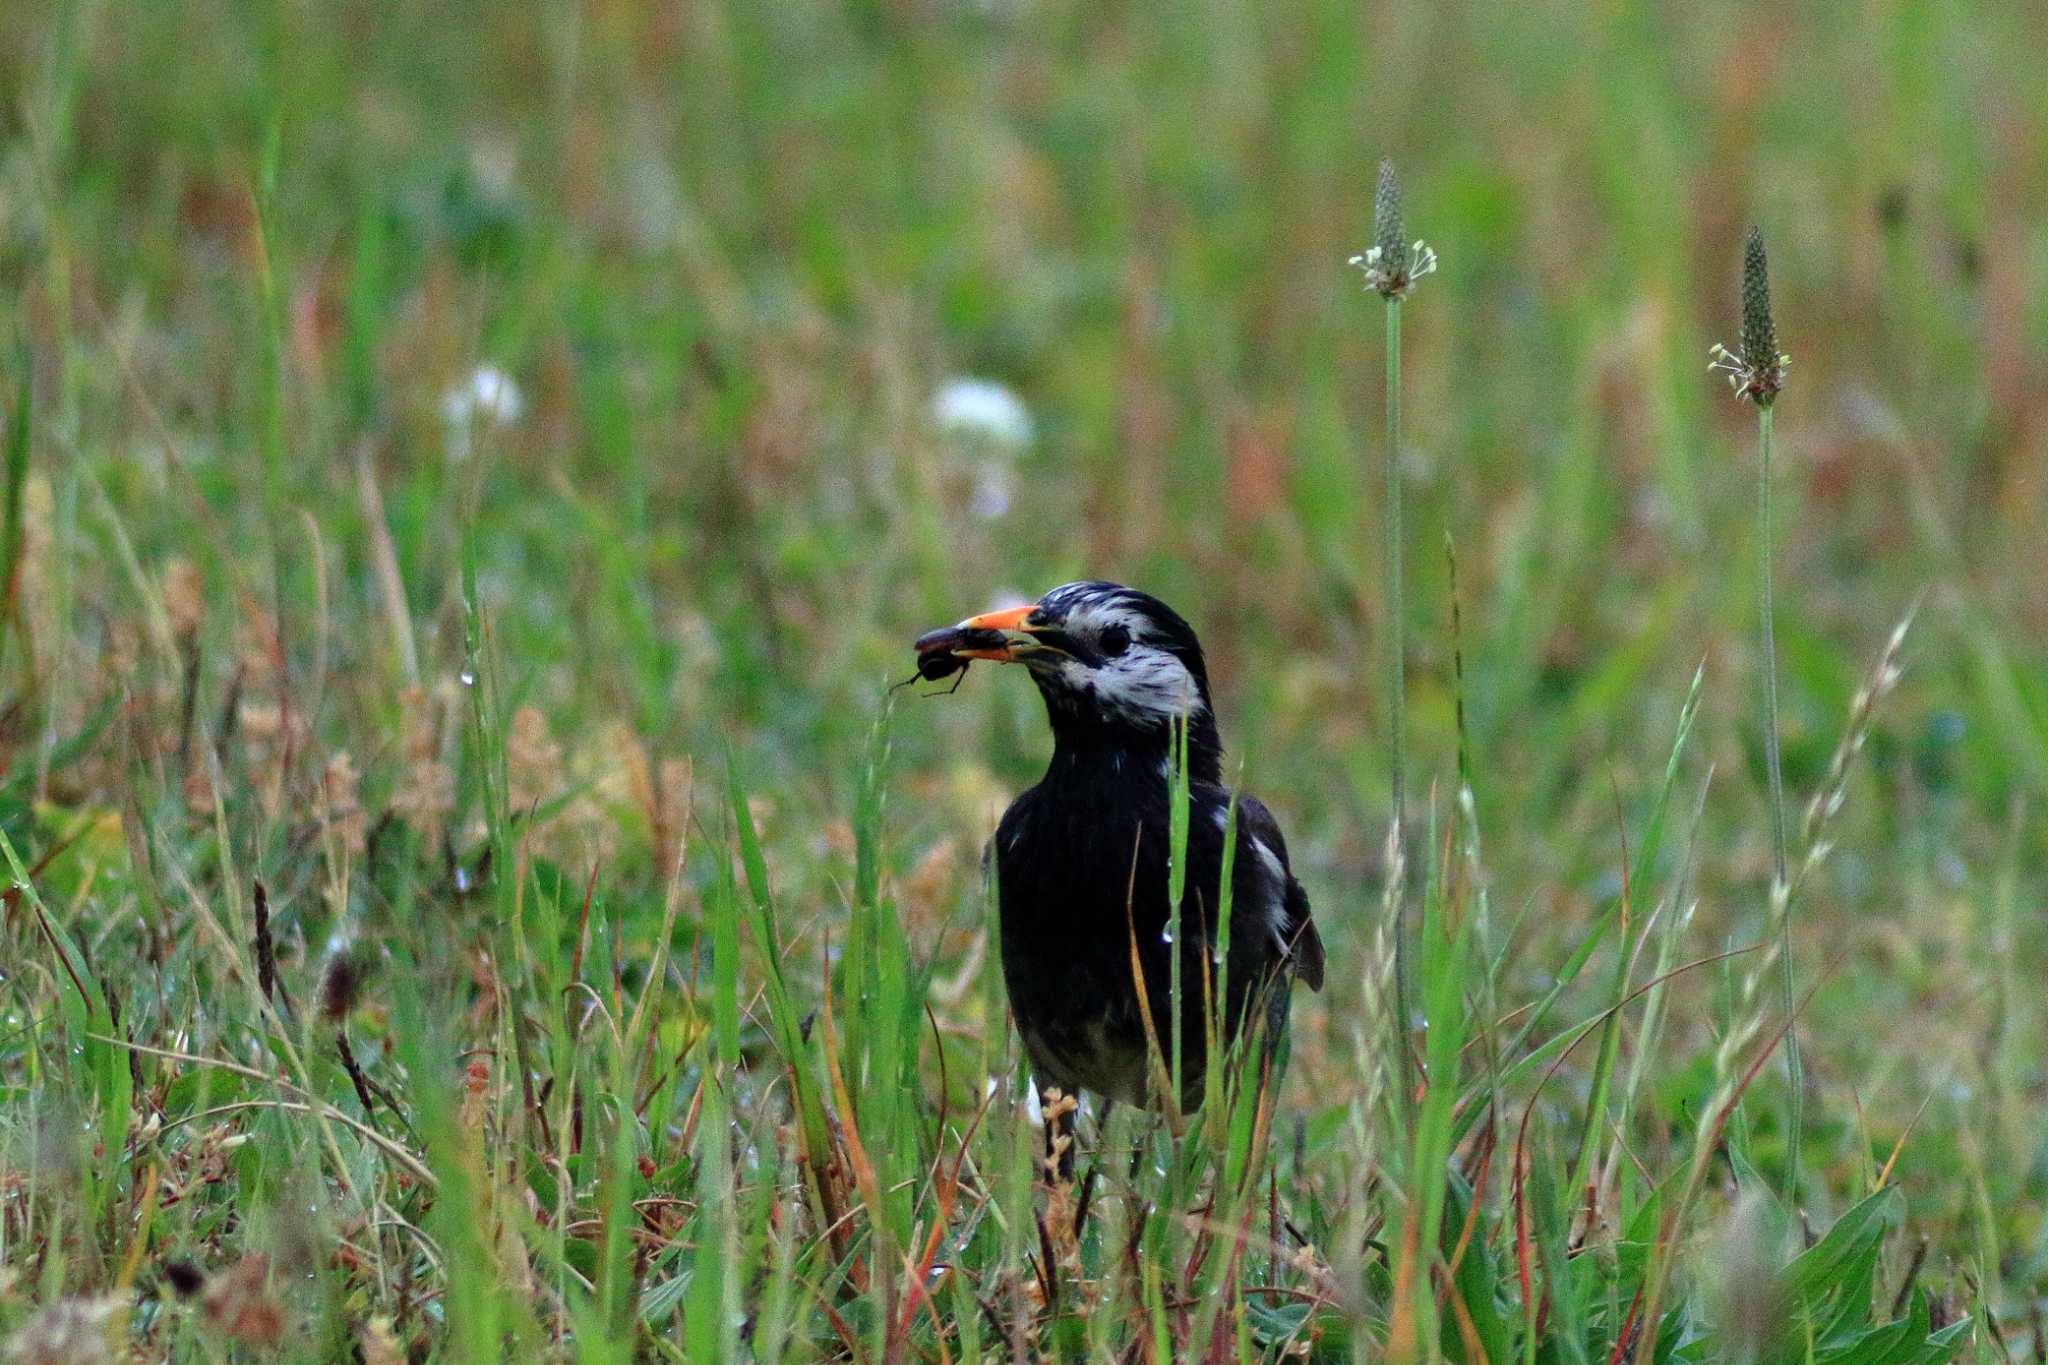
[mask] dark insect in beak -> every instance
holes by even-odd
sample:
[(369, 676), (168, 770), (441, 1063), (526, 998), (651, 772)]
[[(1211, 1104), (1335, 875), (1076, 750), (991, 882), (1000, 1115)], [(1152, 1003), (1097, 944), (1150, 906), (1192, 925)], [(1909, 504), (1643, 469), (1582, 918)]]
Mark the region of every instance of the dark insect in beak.
[(916, 673), (892, 686), (891, 691), (921, 681), (940, 681), (949, 676), (958, 675), (951, 687), (937, 693), (927, 694), (937, 696), (950, 695), (958, 689), (972, 661), (944, 652), (925, 654), (919, 658)]
[(918, 656), (916, 675), (893, 686), (902, 687), (921, 681), (937, 682), (952, 676), (955, 680), (952, 687), (934, 695), (949, 695), (958, 689), (972, 660), (959, 655), (956, 651), (974, 648), (1000, 648), (1004, 642), (1000, 631), (947, 627), (924, 634), (913, 644)]

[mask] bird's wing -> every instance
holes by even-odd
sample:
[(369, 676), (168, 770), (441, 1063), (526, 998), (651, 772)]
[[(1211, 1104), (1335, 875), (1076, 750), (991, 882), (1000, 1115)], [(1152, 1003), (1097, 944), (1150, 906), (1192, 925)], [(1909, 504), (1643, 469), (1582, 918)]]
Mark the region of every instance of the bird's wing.
[(1285, 839), (1271, 810), (1256, 797), (1244, 793), (1238, 801), (1241, 833), (1258, 842), (1277, 862), (1282, 883), (1282, 906), (1287, 949), (1299, 977), (1314, 990), (1322, 989), (1325, 961), (1323, 945), (1311, 918), (1311, 906), (1305, 890), (1292, 874)]

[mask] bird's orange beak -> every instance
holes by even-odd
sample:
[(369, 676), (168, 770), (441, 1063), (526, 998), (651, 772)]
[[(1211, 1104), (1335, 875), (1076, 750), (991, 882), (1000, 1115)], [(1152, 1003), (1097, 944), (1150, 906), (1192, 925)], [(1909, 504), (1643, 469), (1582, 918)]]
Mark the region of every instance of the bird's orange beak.
[(981, 647), (955, 648), (956, 656), (1006, 662), (1014, 661), (1017, 646), (1029, 643), (1030, 632), (1024, 623), (1035, 608), (1035, 603), (1020, 606), (981, 614), (962, 621), (958, 628), (964, 632), (991, 632), (1004, 637), (1002, 645), (976, 640), (970, 634), (968, 644)]
[(1037, 604), (1028, 604), (969, 617), (954, 626), (930, 632), (914, 643), (920, 657), (943, 653), (956, 658), (1013, 662), (1037, 646), (1032, 631), (1025, 623)]

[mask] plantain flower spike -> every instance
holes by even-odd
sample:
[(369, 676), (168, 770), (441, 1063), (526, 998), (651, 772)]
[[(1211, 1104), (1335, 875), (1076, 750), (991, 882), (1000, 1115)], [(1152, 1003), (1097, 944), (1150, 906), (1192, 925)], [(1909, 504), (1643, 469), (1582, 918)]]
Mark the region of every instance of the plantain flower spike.
[(1364, 271), (1369, 287), (1391, 301), (1405, 297), (1417, 281), (1437, 268), (1437, 254), (1420, 239), (1410, 243), (1405, 239), (1400, 185), (1391, 159), (1381, 160), (1375, 197), (1375, 245), (1362, 255), (1352, 256), (1348, 262)]
[(1777, 336), (1771, 312), (1767, 257), (1760, 229), (1752, 225), (1746, 237), (1743, 277), (1743, 317), (1739, 354), (1718, 343), (1709, 350), (1709, 370), (1726, 374), (1735, 394), (1762, 407), (1770, 407), (1785, 384), (1791, 358), (1778, 350)]

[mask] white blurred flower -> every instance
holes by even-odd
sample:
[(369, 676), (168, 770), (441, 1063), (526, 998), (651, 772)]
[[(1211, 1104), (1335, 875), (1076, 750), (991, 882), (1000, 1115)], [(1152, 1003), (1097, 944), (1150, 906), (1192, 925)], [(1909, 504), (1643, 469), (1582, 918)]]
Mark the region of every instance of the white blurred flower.
[(127, 1305), (115, 1296), (61, 1299), (46, 1306), (9, 1337), (0, 1357), (20, 1365), (110, 1365), (118, 1358), (110, 1339), (111, 1326)]
[(447, 430), (448, 454), (458, 460), (468, 457), (474, 433), (495, 425), (507, 425), (517, 422), (524, 413), (524, 397), (514, 381), (498, 367), (487, 364), (477, 367), (463, 380), (450, 387), (443, 396), (441, 410)]
[(1014, 390), (996, 381), (969, 377), (953, 377), (940, 386), (931, 400), (932, 421), (942, 430), (953, 435), (980, 438), (1008, 448), (1020, 448), (1031, 443), (1034, 425), (1028, 408)]
[(964, 499), (967, 512), (977, 520), (990, 521), (1003, 517), (1011, 507), (1015, 480), (1014, 457), (1032, 442), (1033, 424), (1028, 408), (1013, 390), (996, 381), (957, 376), (942, 384), (931, 399), (931, 421), (952, 440), (966, 485)]
[(1784, 1357), (1783, 1329), (1788, 1317), (1783, 1271), (1786, 1264), (1786, 1239), (1765, 1196), (1752, 1188), (1742, 1189), (1708, 1257), (1712, 1275), (1709, 1308), (1720, 1331), (1716, 1338), (1738, 1348), (1733, 1359), (1761, 1360)]

